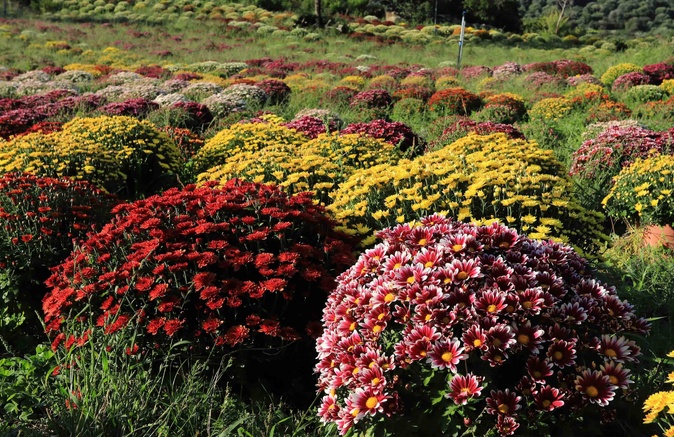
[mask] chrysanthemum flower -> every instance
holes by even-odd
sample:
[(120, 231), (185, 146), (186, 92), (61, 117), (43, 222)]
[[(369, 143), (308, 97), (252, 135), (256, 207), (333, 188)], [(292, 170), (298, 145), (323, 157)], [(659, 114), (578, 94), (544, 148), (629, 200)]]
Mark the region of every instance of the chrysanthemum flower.
[(546, 385), (539, 390), (535, 393), (533, 393), (533, 397), (536, 404), (540, 409), (547, 411), (551, 411), (564, 405), (564, 400), (563, 402), (564, 395), (559, 389)]
[(497, 421), (496, 428), (499, 432), (501, 436), (513, 435), (520, 425), (516, 422), (514, 418), (510, 416), (499, 415)]
[(515, 393), (506, 388), (505, 392), (500, 390), (496, 391), (492, 390), (489, 397), (486, 399), (487, 407), (486, 411), (490, 414), (512, 416), (522, 407), (519, 403), (522, 398)]
[(610, 361), (600, 366), (601, 372), (609, 377), (609, 382), (614, 385), (621, 389), (627, 389), (629, 384), (633, 383), (633, 381), (629, 379), (630, 370), (623, 367), (623, 363), (618, 363)]
[(609, 359), (618, 362), (625, 362), (631, 354), (628, 341), (623, 336), (619, 337), (607, 335), (601, 335), (601, 342), (598, 348), (598, 351)]
[(551, 344), (547, 352), (548, 357), (552, 363), (561, 368), (575, 365), (576, 353), (575, 342), (573, 341), (558, 340)]
[(614, 398), (617, 387), (610, 383), (610, 379), (608, 375), (606, 375), (599, 371), (586, 369), (583, 373), (576, 378), (575, 383), (576, 390), (581, 393), (584, 399), (601, 406), (606, 406)]
[(467, 354), (463, 353), (464, 349), (457, 339), (451, 342), (436, 342), (428, 355), (428, 361), (434, 369), (450, 369), (453, 373), (457, 371), (456, 366), (459, 362), (468, 358)]
[(457, 405), (465, 405), (469, 399), (479, 397), (483, 388), (481, 384), (484, 378), (478, 377), (469, 372), (466, 376), (457, 374), (453, 377), (450, 383), (450, 390), (447, 396), (451, 398)]

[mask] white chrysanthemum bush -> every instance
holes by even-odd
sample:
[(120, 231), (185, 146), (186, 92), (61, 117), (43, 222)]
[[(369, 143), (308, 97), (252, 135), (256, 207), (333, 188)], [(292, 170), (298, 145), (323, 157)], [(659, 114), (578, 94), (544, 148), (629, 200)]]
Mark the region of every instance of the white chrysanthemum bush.
[(330, 294), (323, 316), (324, 332), (317, 342), (319, 387), (322, 397), (319, 414), (323, 422), (336, 423), (341, 435), (353, 431), (373, 435), (453, 435), (547, 435), (553, 430), (580, 430), (615, 419), (615, 406), (632, 391), (631, 369), (641, 352), (633, 337), (649, 331), (648, 321), (636, 317), (630, 304), (618, 297), (614, 288), (594, 278), (587, 262), (568, 246), (559, 243), (533, 240), (497, 223), (483, 226), (458, 222), (440, 215), (431, 215), (414, 222), (388, 228), (378, 234), (381, 242), (361, 255), (356, 264), (338, 278), (338, 287)]

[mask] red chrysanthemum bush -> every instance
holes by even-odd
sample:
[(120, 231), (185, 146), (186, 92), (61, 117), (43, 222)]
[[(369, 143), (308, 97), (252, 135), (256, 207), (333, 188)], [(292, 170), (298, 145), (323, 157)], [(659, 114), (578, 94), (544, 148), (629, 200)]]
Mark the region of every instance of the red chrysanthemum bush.
[(15, 339), (24, 345), (27, 336), (41, 332), (40, 323), (33, 315), (39, 310), (41, 300), (47, 291), (42, 282), (50, 275), (49, 268), (65, 260), (73, 249), (73, 243), (84, 239), (87, 232), (101, 228), (112, 216), (111, 209), (117, 202), (116, 198), (101, 191), (87, 182), (61, 178), (40, 177), (30, 174), (8, 173), (0, 177), (0, 275), (2, 282), (0, 297), (0, 313), (5, 317), (21, 314), (28, 319), (17, 332), (2, 332), (8, 327), (0, 322), (0, 335), (13, 344)]
[[(55, 268), (46, 283), (52, 289), (42, 302), (47, 329), (53, 336), (53, 349), (69, 339), (80, 338), (89, 328), (108, 335), (135, 329), (133, 348), (145, 353), (154, 350), (165, 351), (180, 341), (190, 343), (183, 353), (200, 354), (211, 349), (219, 357), (237, 350), (254, 360), (274, 359), (280, 369), (290, 371), (282, 365), (283, 347), (296, 340), (297, 348), (314, 349), (309, 337), (320, 333), (320, 315), (328, 293), (335, 287), (334, 278), (353, 262), (350, 238), (333, 230), (333, 223), (307, 193), (295, 196), (287, 195), (274, 186), (232, 180), (221, 186), (213, 182), (198, 188), (192, 185), (114, 208), (114, 219), (77, 248), (67, 260)], [(303, 367), (301, 362), (293, 361), (292, 366)], [(246, 366), (254, 365), (241, 358)]]
[(413, 157), (419, 154), (423, 151), (425, 145), (422, 139), (415, 134), (410, 127), (401, 122), (388, 122), (385, 120), (378, 119), (365, 123), (353, 123), (346, 126), (339, 134), (350, 134), (361, 133), (372, 137), (381, 139), (397, 147), (402, 151)]
[(531, 240), (502, 225), (480, 226), (456, 222), (436, 214), (413, 224), (403, 224), (380, 232), (381, 243), (364, 253), (352, 268), (341, 275), (324, 311), (324, 333), (317, 341), (319, 388), (324, 394), (318, 411), (324, 422), (335, 422), (343, 435), (350, 429), (378, 431), (396, 429), (396, 435), (484, 435), (495, 429), (502, 434), (545, 435), (554, 428), (566, 428), (610, 416), (614, 399), (630, 391), (630, 365), (636, 362), (641, 350), (627, 333), (647, 333), (648, 323), (633, 314), (631, 305), (617, 296), (614, 288), (594, 279), (587, 262), (566, 245)]
[(433, 94), (428, 101), (429, 108), (431, 112), (441, 115), (468, 115), (477, 110), (482, 106), (482, 101), (479, 96), (468, 91), (462, 88), (457, 87), (455, 88), (450, 88), (438, 91)]

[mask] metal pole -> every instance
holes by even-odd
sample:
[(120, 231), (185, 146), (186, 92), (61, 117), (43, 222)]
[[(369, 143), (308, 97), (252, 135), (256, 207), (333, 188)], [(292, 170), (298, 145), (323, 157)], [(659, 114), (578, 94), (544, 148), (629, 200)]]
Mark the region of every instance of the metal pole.
[(461, 65), (463, 48), (465, 32), (465, 17), (466, 13), (464, 10), (462, 16), (461, 28), (459, 44), (459, 51), (457, 63), (457, 69), (459, 69), (460, 71)]

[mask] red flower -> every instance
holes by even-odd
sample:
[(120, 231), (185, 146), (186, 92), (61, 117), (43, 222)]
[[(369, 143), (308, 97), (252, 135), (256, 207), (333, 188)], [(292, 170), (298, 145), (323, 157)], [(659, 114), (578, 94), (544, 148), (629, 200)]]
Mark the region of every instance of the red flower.
[(464, 349), (458, 341), (456, 340), (450, 342), (435, 342), (432, 349), (428, 355), (428, 361), (434, 369), (448, 369), (454, 373), (457, 371), (456, 367), (459, 362), (468, 358), (468, 354), (463, 353)]
[(182, 328), (182, 327), (185, 322), (184, 320), (175, 319), (171, 319), (169, 320), (168, 320), (164, 323), (163, 328), (166, 333), (169, 337), (172, 337), (178, 330)]
[(522, 398), (515, 393), (506, 388), (505, 392), (500, 390), (496, 391), (492, 390), (490, 396), (486, 400), (487, 406), (486, 410), (488, 414), (511, 416), (515, 414), (521, 407), (519, 403)]
[(548, 384), (539, 390), (533, 393), (533, 397), (536, 404), (539, 408), (545, 411), (551, 411), (564, 405), (564, 400), (563, 402), (564, 395), (559, 389), (551, 387)]
[(610, 379), (608, 375), (603, 374), (601, 371), (591, 370), (588, 369), (583, 371), (581, 375), (577, 376), (575, 383), (575, 387), (578, 392), (580, 392), (584, 399), (601, 406), (606, 406), (614, 398), (617, 387), (610, 383)]
[(561, 368), (568, 366), (574, 366), (575, 364), (576, 355), (575, 342), (571, 341), (558, 340), (552, 343), (548, 349), (547, 354), (548, 357), (552, 363)]
[(248, 337), (250, 332), (248, 328), (244, 326), (240, 325), (236, 325), (229, 328), (225, 335), (225, 342), (230, 346), (234, 346), (245, 341)]
[(465, 405), (468, 401), (470, 399), (480, 396), (483, 387), (481, 385), (483, 378), (481, 377), (477, 377), (471, 373), (464, 375), (466, 376), (457, 374), (452, 378), (449, 386), (450, 390), (447, 396), (451, 398), (457, 405)]

